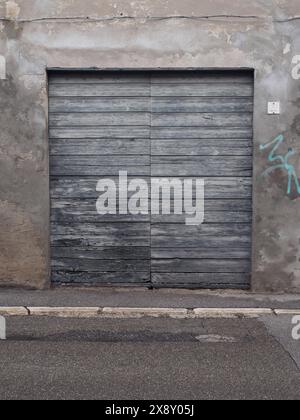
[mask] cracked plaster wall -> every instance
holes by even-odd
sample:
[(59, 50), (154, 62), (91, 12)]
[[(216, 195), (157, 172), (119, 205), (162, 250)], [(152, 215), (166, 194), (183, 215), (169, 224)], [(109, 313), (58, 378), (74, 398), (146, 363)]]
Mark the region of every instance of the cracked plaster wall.
[[(276, 135), (283, 133), (287, 139), (283, 154), (292, 146), (296, 152), (292, 162), (300, 177), (300, 81), (292, 77), (293, 57), (300, 54), (300, 4), (298, 0), (256, 0), (252, 2), (219, 0), (202, 2), (198, 0), (141, 0), (137, 1), (79, 0), (0, 0), (0, 255), (0, 286), (49, 287), (49, 192), (47, 114), (47, 68), (211, 68), (246, 67), (255, 69), (254, 158), (254, 217), (253, 240), (253, 270), (252, 291), (300, 292), (300, 210), (300, 196), (294, 189), (291, 195), (287, 194), (287, 174), (281, 170), (266, 178), (260, 177), (268, 164), (266, 155), (260, 152), (259, 146), (272, 140)], [(280, 100), (282, 105), (281, 116), (267, 116), (267, 100)]]

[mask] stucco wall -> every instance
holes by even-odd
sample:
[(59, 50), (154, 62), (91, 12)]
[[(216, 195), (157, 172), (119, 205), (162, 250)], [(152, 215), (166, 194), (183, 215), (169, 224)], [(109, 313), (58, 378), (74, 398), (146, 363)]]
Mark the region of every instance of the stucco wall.
[[(246, 67), (256, 69), (255, 91), (254, 140), (255, 144), (254, 171), (253, 291), (279, 291), (300, 292), (300, 195), (294, 187), (290, 195), (287, 190), (288, 172), (284, 169), (262, 178), (263, 171), (269, 167), (268, 152), (260, 152), (260, 145), (271, 141), (279, 134), (284, 134), (285, 141), (280, 150), (283, 157), (292, 146), (296, 153), (289, 161), (300, 177), (300, 72), (292, 62), (294, 56), (300, 55), (300, 0), (209, 1), (189, 0), (140, 0), (136, 1), (114, 0), (0, 0), (0, 246), (0, 286), (49, 287), (49, 195), (47, 117), (47, 68), (221, 68)], [(280, 100), (282, 108), (280, 116), (267, 115), (267, 100)]]

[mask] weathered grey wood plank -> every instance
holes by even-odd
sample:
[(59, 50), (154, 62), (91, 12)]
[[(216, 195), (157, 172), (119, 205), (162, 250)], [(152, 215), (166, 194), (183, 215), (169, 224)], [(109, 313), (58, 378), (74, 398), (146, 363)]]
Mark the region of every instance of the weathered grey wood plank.
[(88, 223), (129, 223), (133, 222), (137, 223), (144, 222), (144, 223), (149, 222), (151, 217), (150, 214), (146, 215), (133, 215), (129, 214), (125, 215), (121, 215), (118, 213), (114, 215), (106, 214), (108, 215), (99, 215), (96, 210), (96, 201), (95, 204), (95, 208), (94, 212), (83, 213), (80, 207), (72, 213), (71, 210), (61, 209), (51, 209), (51, 222), (55, 223), (64, 224), (69, 224), (73, 223), (77, 224)]
[(93, 284), (97, 285), (101, 284), (108, 285), (110, 284), (115, 285), (122, 285), (131, 284), (135, 286), (147, 284), (150, 284), (150, 272), (138, 273), (134, 272), (110, 273), (97, 273), (77, 272), (57, 271), (53, 270), (52, 273), (52, 283), (71, 284), (69, 283), (78, 284)]
[[(250, 199), (252, 196), (252, 178), (205, 178), (205, 195), (206, 199), (220, 199), (224, 198), (229, 199)], [(100, 196), (96, 189), (99, 178), (95, 177), (88, 178), (72, 177), (70, 178), (60, 177), (51, 179), (51, 198), (79, 198), (83, 199), (88, 198), (92, 198), (96, 199)], [(120, 187), (118, 177), (111, 177), (111, 180), (115, 182), (118, 192), (126, 193), (126, 188)], [(148, 188), (141, 190), (150, 193), (151, 187), (150, 178), (146, 177), (142, 179), (148, 184)], [(174, 194), (174, 191), (171, 191), (171, 198), (176, 199), (180, 198), (180, 194)], [(134, 178), (132, 177), (128, 177), (128, 185)], [(193, 193), (193, 197), (196, 198), (195, 189), (194, 187)], [(128, 192), (128, 197), (132, 196), (133, 192)], [(183, 184), (184, 182), (184, 178), (179, 178)], [(169, 178), (165, 178), (163, 179), (170, 180)]]
[(195, 259), (199, 260), (206, 259), (220, 259), (227, 260), (231, 259), (236, 260), (244, 259), (247, 260), (251, 259), (251, 248), (238, 248), (232, 247), (220, 248), (209, 248), (205, 247), (201, 248), (188, 248), (185, 247), (181, 248), (151, 248), (151, 257), (154, 259)]
[(222, 156), (207, 157), (199, 156), (181, 157), (152, 156), (152, 175), (155, 177), (165, 176), (170, 177), (220, 177), (224, 176), (233, 177), (252, 177), (252, 161), (247, 157), (236, 156), (234, 157), (220, 157)]
[(76, 236), (80, 235), (85, 236), (96, 236), (100, 237), (102, 235), (105, 237), (109, 235), (116, 238), (116, 239), (127, 236), (130, 237), (138, 236), (145, 237), (145, 236), (149, 237), (150, 227), (148, 223), (116, 223), (94, 224), (88, 224), (62, 225), (55, 223), (52, 226), (52, 231), (53, 235), (57, 235)]
[(52, 258), (56, 259), (69, 258), (75, 259), (98, 260), (151, 260), (151, 252), (150, 247), (111, 247), (101, 248), (103, 247), (93, 248), (89, 247), (83, 248), (61, 247), (52, 247), (51, 252)]
[(114, 246), (150, 246), (150, 227), (149, 223), (113, 223), (87, 224), (87, 223), (72, 225), (59, 225), (56, 223), (52, 223), (52, 246), (93, 246), (107, 247)]
[(136, 237), (128, 236), (122, 236), (121, 234), (117, 235), (112, 235), (108, 233), (101, 236), (92, 236), (80, 234), (76, 235), (75, 234), (71, 235), (64, 234), (60, 235), (52, 235), (51, 241), (51, 245), (55, 247), (115, 247), (131, 247), (142, 246), (140, 247), (150, 246), (149, 235), (145, 236), (139, 235), (141, 236), (136, 235)]
[(149, 155), (141, 156), (79, 156), (72, 155), (68, 156), (56, 156), (54, 160), (50, 159), (50, 170), (52, 176), (93, 176), (97, 177), (112, 176), (118, 176), (120, 171), (127, 171), (129, 176), (149, 176), (150, 174)]
[(146, 139), (139, 139), (134, 138), (130, 139), (50, 139), (50, 156), (63, 155), (71, 156), (69, 155), (97, 155), (101, 156), (112, 155), (144, 155), (150, 153), (150, 140)]
[(243, 139), (253, 139), (253, 131), (252, 127), (246, 128), (239, 127), (237, 128), (233, 128), (225, 127), (221, 129), (217, 127), (151, 127), (151, 138), (154, 139), (221, 139), (236, 139), (234, 138)]
[(170, 140), (162, 139), (151, 139), (151, 154), (154, 156), (252, 156), (253, 151), (252, 140), (248, 139), (188, 139), (185, 140), (181, 139)]
[[(151, 101), (150, 97), (143, 97), (139, 98), (133, 97), (109, 98), (101, 97), (103, 98), (91, 97), (86, 98), (66, 97), (49, 97), (49, 108), (51, 113), (74, 112), (128, 112), (150, 112), (151, 106)], [(248, 111), (250, 107), (240, 102), (236, 101), (232, 104), (232, 108), (224, 106), (223, 110), (228, 109), (231, 113), (231, 109), (239, 111), (239, 112)], [(160, 111), (163, 111), (163, 106)]]
[(246, 83), (251, 84), (253, 81), (253, 72), (246, 70), (247, 71), (233, 70), (228, 71), (220, 70), (210, 70), (205, 71), (201, 70), (173, 71), (133, 71), (135, 70), (125, 71), (98, 70), (94, 71), (75, 71), (50, 73), (49, 79), (50, 83), (89, 83), (147, 83), (175, 83), (213, 83), (213, 84), (226, 82), (233, 83)]
[(94, 166), (78, 165), (74, 166), (73, 164), (62, 166), (61, 164), (51, 163), (50, 168), (51, 173), (53, 177), (64, 176), (62, 177), (83, 176), (110, 177), (114, 177), (119, 175), (119, 171), (127, 171), (128, 176), (137, 177), (146, 177), (150, 176), (150, 166), (130, 166), (126, 165), (114, 166)]
[(131, 71), (129, 72), (123, 71), (119, 72), (115, 71), (103, 71), (98, 71), (62, 72), (51, 73), (49, 80), (50, 84), (73, 84), (77, 83), (84, 84), (82, 83), (93, 84), (131, 84), (150, 83), (151, 74), (148, 72)]
[(129, 83), (117, 84), (113, 83), (109, 84), (81, 83), (59, 84), (55, 84), (53, 83), (49, 85), (49, 96), (52, 97), (121, 97), (149, 97), (151, 92), (150, 84), (146, 83), (136, 83), (130, 84)]
[(152, 119), (151, 123), (153, 127), (223, 127), (251, 127), (253, 120), (253, 115), (250, 113), (218, 113), (156, 113), (152, 115)]
[(65, 258), (53, 258), (51, 266), (55, 271), (62, 270), (70, 271), (75, 272), (101, 273), (118, 272), (120, 273), (125, 272), (139, 273), (140, 272), (146, 272), (150, 270), (150, 260), (105, 260), (87, 259)]
[[(234, 223), (249, 224), (252, 222), (253, 215), (249, 212), (214, 212), (205, 210), (205, 215), (204, 224), (210, 223), (219, 224), (230, 224)], [(190, 217), (186, 215), (175, 215), (173, 214), (169, 215), (165, 215), (159, 214), (161, 215), (151, 215), (151, 221), (157, 224), (161, 223), (165, 224), (167, 223), (182, 224), (186, 224), (186, 218)]]
[(193, 113), (197, 112), (206, 113), (223, 113), (248, 112), (253, 113), (253, 98), (251, 97), (242, 98), (236, 97), (229, 98), (209, 97), (153, 97), (151, 103), (151, 108), (153, 113), (171, 113), (175, 112), (184, 113)]
[(190, 287), (197, 288), (220, 289), (248, 289), (250, 286), (251, 277), (249, 274), (239, 273), (169, 273), (154, 273), (151, 277), (154, 286), (177, 287), (182, 287), (186, 288)]
[[(151, 219), (153, 223), (164, 223), (185, 224), (187, 215), (150, 215), (150, 211), (148, 215), (122, 215), (118, 214), (114, 215), (98, 215), (95, 208), (94, 214), (82, 214), (80, 207), (77, 211), (72, 214), (70, 210), (58, 209), (52, 209), (51, 213), (51, 221), (62, 224), (79, 223), (100, 223), (127, 222), (125, 223), (134, 222), (150, 222)], [(226, 224), (239, 223), (248, 224), (252, 222), (252, 214), (249, 212), (210, 212), (206, 211), (204, 223), (217, 223)]]
[[(85, 127), (90, 126), (94, 127), (101, 126), (99, 127), (108, 126), (126, 126), (130, 127), (135, 126), (150, 126), (151, 118), (150, 113), (142, 112), (130, 113), (132, 112), (120, 113), (111, 113), (107, 112), (97, 113), (73, 113), (70, 112), (66, 113), (51, 113), (49, 116), (49, 120), (50, 128), (61, 127)], [(238, 115), (248, 115), (246, 114), (235, 114)]]
[(200, 84), (201, 83), (189, 84), (164, 83), (158, 84), (151, 83), (151, 96), (156, 97), (160, 96), (167, 97), (190, 96), (195, 97), (253, 97), (253, 88), (252, 84), (236, 83), (224, 83), (221, 82), (217, 84), (212, 83), (210, 84), (206, 83)]
[[(100, 193), (96, 191), (96, 187), (98, 183), (99, 179), (98, 177), (81, 177), (83, 178), (77, 177), (68, 178), (64, 177), (52, 178), (51, 181), (51, 197), (63, 199), (64, 198), (79, 198), (81, 199), (92, 198), (96, 200), (99, 197)], [(118, 198), (119, 196), (119, 191), (126, 193), (127, 189), (126, 187), (120, 186), (119, 177), (114, 176), (109, 179), (116, 184)], [(150, 191), (150, 177), (143, 177), (142, 180), (146, 182), (149, 186)], [(128, 177), (128, 185), (137, 178), (132, 177)], [(135, 192), (127, 192), (128, 197), (132, 196)], [(145, 188), (140, 191), (145, 191), (147, 194), (148, 188)]]
[(145, 138), (150, 139), (150, 130), (149, 126), (139, 127), (141, 126), (130, 126), (132, 127), (124, 126), (104, 126), (102, 127), (88, 127), (54, 128), (50, 128), (49, 133), (49, 138), (66, 139), (79, 139), (102, 138), (106, 139), (111, 138), (111, 139), (124, 138)]
[(171, 259), (152, 259), (151, 264), (151, 272), (154, 273), (249, 273), (251, 270), (251, 264), (250, 260), (243, 260), (225, 259), (227, 260), (219, 259), (209, 259), (211, 260), (203, 259), (179, 259), (173, 258)]
[(251, 226), (240, 224), (231, 225), (225, 224), (223, 225), (205, 224), (198, 226), (189, 226), (177, 224), (153, 224), (151, 230), (152, 238), (152, 247), (166, 248), (175, 247), (197, 247), (220, 248), (228, 246), (241, 247), (249, 247), (251, 243)]
[(213, 71), (215, 70), (203, 71), (192, 70), (190, 71), (171, 71), (167, 72), (163, 71), (153, 72), (151, 75), (151, 82), (155, 84), (159, 83), (166, 84), (176, 83), (175, 84), (205, 83), (209, 84), (240, 83), (253, 84), (253, 72), (249, 71), (243, 71), (245, 72), (229, 70), (231, 71)]
[(146, 166), (150, 165), (150, 156), (147, 154), (143, 155), (134, 156), (126, 155), (107, 156), (81, 155), (60, 155), (55, 157), (55, 165), (65, 165), (84, 166), (82, 165), (91, 166), (127, 166), (125, 165), (132, 166), (134, 165), (139, 166)]
[[(72, 215), (76, 216), (82, 215), (94, 217), (95, 215), (98, 216), (96, 212), (96, 200), (93, 198), (87, 199), (65, 198), (66, 199), (58, 198), (52, 198), (51, 202), (51, 206), (52, 210), (60, 210), (62, 215), (69, 216), (67, 215), (73, 216)], [(214, 212), (225, 212), (252, 213), (252, 200), (250, 199), (241, 200), (241, 199), (220, 199), (216, 200), (205, 200), (205, 208), (206, 214)]]

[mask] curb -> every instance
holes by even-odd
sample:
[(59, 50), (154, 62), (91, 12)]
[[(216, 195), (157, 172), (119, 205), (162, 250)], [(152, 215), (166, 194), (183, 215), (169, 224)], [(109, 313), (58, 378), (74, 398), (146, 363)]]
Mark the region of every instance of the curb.
[[(97, 317), (101, 314), (101, 309), (97, 307), (28, 307), (28, 316), (42, 316), (65, 317), (72, 317), (70, 318), (79, 317), (83, 317), (87, 318), (92, 317)], [(0, 312), (1, 314), (1, 307)]]
[(182, 318), (189, 318), (189, 312), (187, 309), (175, 308), (125, 308), (107, 307), (102, 310), (101, 314), (105, 317), (113, 317), (124, 318), (128, 317), (132, 318), (151, 317), (159, 317)]
[(5, 316), (40, 316), (72, 318), (131, 318), (154, 317), (152, 318), (165, 317), (179, 319), (216, 318), (257, 318), (261, 316), (268, 315), (278, 316), (283, 315), (300, 315), (300, 309), (286, 309), (252, 308), (196, 308), (192, 309), (176, 308), (146, 308), (98, 307), (0, 307), (0, 315)]
[(0, 315), (3, 316), (28, 316), (29, 314), (29, 312), (26, 307), (0, 307)]
[(263, 308), (209, 308), (207, 309), (203, 308), (197, 309), (197, 308), (193, 311), (196, 318), (207, 318), (211, 317), (216, 318), (235, 318), (237, 317), (254, 318), (265, 315), (274, 315), (273, 309)]
[(300, 308), (299, 310), (295, 309), (294, 310), (292, 309), (277, 309), (273, 311), (275, 312), (275, 314), (279, 316), (282, 315), (292, 315), (290, 316), (300, 315)]

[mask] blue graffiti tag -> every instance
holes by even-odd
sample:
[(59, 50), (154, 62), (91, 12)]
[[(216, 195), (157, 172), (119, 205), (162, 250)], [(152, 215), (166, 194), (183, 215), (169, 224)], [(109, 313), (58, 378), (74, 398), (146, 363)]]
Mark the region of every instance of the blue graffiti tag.
[(291, 195), (292, 189), (292, 183), (294, 179), (295, 184), (298, 194), (300, 194), (300, 186), (297, 174), (294, 166), (288, 162), (290, 158), (296, 154), (293, 148), (289, 148), (287, 154), (283, 156), (275, 153), (280, 146), (285, 140), (283, 135), (279, 135), (271, 142), (267, 144), (260, 146), (260, 150), (263, 151), (273, 146), (274, 146), (271, 151), (268, 157), (269, 162), (273, 163), (278, 162), (278, 164), (275, 164), (266, 170), (262, 175), (268, 175), (272, 172), (277, 169), (283, 169), (287, 171), (288, 177), (288, 184), (287, 193)]

